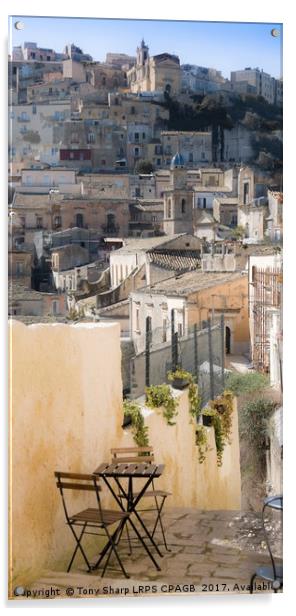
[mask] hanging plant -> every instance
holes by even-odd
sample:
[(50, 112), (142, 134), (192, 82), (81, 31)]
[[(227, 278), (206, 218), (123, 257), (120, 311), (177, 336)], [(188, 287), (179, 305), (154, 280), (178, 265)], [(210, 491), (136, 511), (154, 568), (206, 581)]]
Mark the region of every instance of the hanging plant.
[(201, 398), (198, 391), (198, 386), (195, 381), (195, 377), (189, 372), (182, 369), (183, 368), (178, 367), (175, 371), (170, 371), (167, 376), (168, 380), (172, 382), (174, 388), (176, 381), (181, 380), (188, 386), (189, 412), (192, 417), (196, 419), (198, 418), (201, 412)]
[(168, 425), (175, 425), (175, 421), (172, 421), (177, 414), (177, 408), (178, 404), (177, 400), (173, 397), (171, 389), (169, 385), (165, 384), (159, 385), (152, 385), (145, 389), (146, 395), (146, 403), (148, 407), (152, 408), (156, 408), (163, 407), (163, 416), (166, 420)]
[(195, 437), (195, 441), (197, 448), (198, 446), (199, 458), (199, 463), (202, 464), (206, 458), (206, 454), (208, 450), (209, 447), (207, 437), (207, 433), (206, 428), (202, 425), (197, 425), (196, 428)]
[(233, 400), (233, 395), (231, 391), (224, 391), (222, 395), (210, 402), (208, 408), (203, 410), (203, 416), (207, 417), (211, 417), (211, 423), (214, 428), (217, 457), (217, 461), (218, 467), (222, 465), (223, 452), (227, 443), (230, 444), (230, 438), (232, 426)]
[(145, 446), (149, 446), (148, 427), (144, 423), (144, 419), (141, 412), (140, 406), (137, 402), (130, 400), (125, 399), (123, 403), (123, 409), (125, 417), (129, 417), (131, 420), (133, 438), (136, 444), (140, 447)]

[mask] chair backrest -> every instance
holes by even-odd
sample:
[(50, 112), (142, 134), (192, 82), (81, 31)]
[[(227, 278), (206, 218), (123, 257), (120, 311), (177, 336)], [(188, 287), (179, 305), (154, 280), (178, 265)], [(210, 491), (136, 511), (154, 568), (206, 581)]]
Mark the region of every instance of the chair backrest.
[(150, 463), (154, 462), (154, 457), (153, 448), (148, 446), (144, 446), (142, 447), (130, 447), (111, 449), (112, 463), (139, 462), (150, 462)]
[(56, 483), (57, 487), (60, 491), (62, 499), (64, 509), (67, 520), (69, 520), (69, 515), (65, 497), (64, 494), (64, 490), (87, 491), (91, 491), (96, 493), (97, 501), (98, 508), (101, 509), (101, 505), (100, 501), (99, 492), (102, 489), (98, 483), (98, 478), (94, 475), (90, 474), (76, 473), (64, 472), (56, 471), (54, 474), (56, 478)]

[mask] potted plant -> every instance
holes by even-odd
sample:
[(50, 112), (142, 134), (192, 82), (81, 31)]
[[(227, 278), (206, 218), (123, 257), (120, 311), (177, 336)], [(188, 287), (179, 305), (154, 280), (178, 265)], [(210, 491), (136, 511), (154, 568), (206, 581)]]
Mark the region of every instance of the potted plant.
[(202, 421), (203, 425), (207, 427), (211, 427), (213, 424), (213, 416), (217, 413), (213, 410), (208, 408), (206, 408), (202, 410)]
[(193, 378), (191, 374), (187, 371), (186, 371), (179, 367), (177, 367), (175, 371), (172, 371), (168, 372), (168, 380), (172, 382), (172, 387), (179, 390), (183, 390), (185, 388), (191, 383)]

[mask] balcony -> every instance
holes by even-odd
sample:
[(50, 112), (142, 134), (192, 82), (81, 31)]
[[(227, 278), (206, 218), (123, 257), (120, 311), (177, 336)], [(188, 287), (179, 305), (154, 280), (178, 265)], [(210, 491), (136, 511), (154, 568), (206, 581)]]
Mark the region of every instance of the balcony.
[(111, 237), (117, 236), (120, 229), (120, 228), (119, 224), (112, 224), (114, 225), (108, 224), (102, 224), (101, 227), (104, 234)]

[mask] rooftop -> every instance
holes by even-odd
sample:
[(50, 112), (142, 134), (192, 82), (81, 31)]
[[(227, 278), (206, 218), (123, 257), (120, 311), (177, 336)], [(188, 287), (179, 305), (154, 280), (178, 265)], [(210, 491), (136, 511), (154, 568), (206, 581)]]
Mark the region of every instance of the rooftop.
[(227, 272), (220, 273), (196, 271), (192, 271), (186, 273), (168, 278), (148, 287), (145, 287), (134, 292), (153, 294), (180, 296), (187, 297), (196, 292), (205, 289), (244, 278), (248, 275), (237, 272)]
[(124, 240), (125, 244), (123, 247), (116, 251), (116, 255), (126, 253), (131, 253), (137, 251), (148, 251), (156, 247), (163, 245), (186, 234), (182, 233), (183, 234), (167, 235), (155, 237), (128, 239)]
[(14, 279), (10, 279), (9, 288), (9, 297), (10, 301), (29, 300), (27, 301), (36, 300), (42, 300), (46, 297), (58, 298), (61, 295), (56, 292), (45, 292), (43, 293), (35, 290)]

